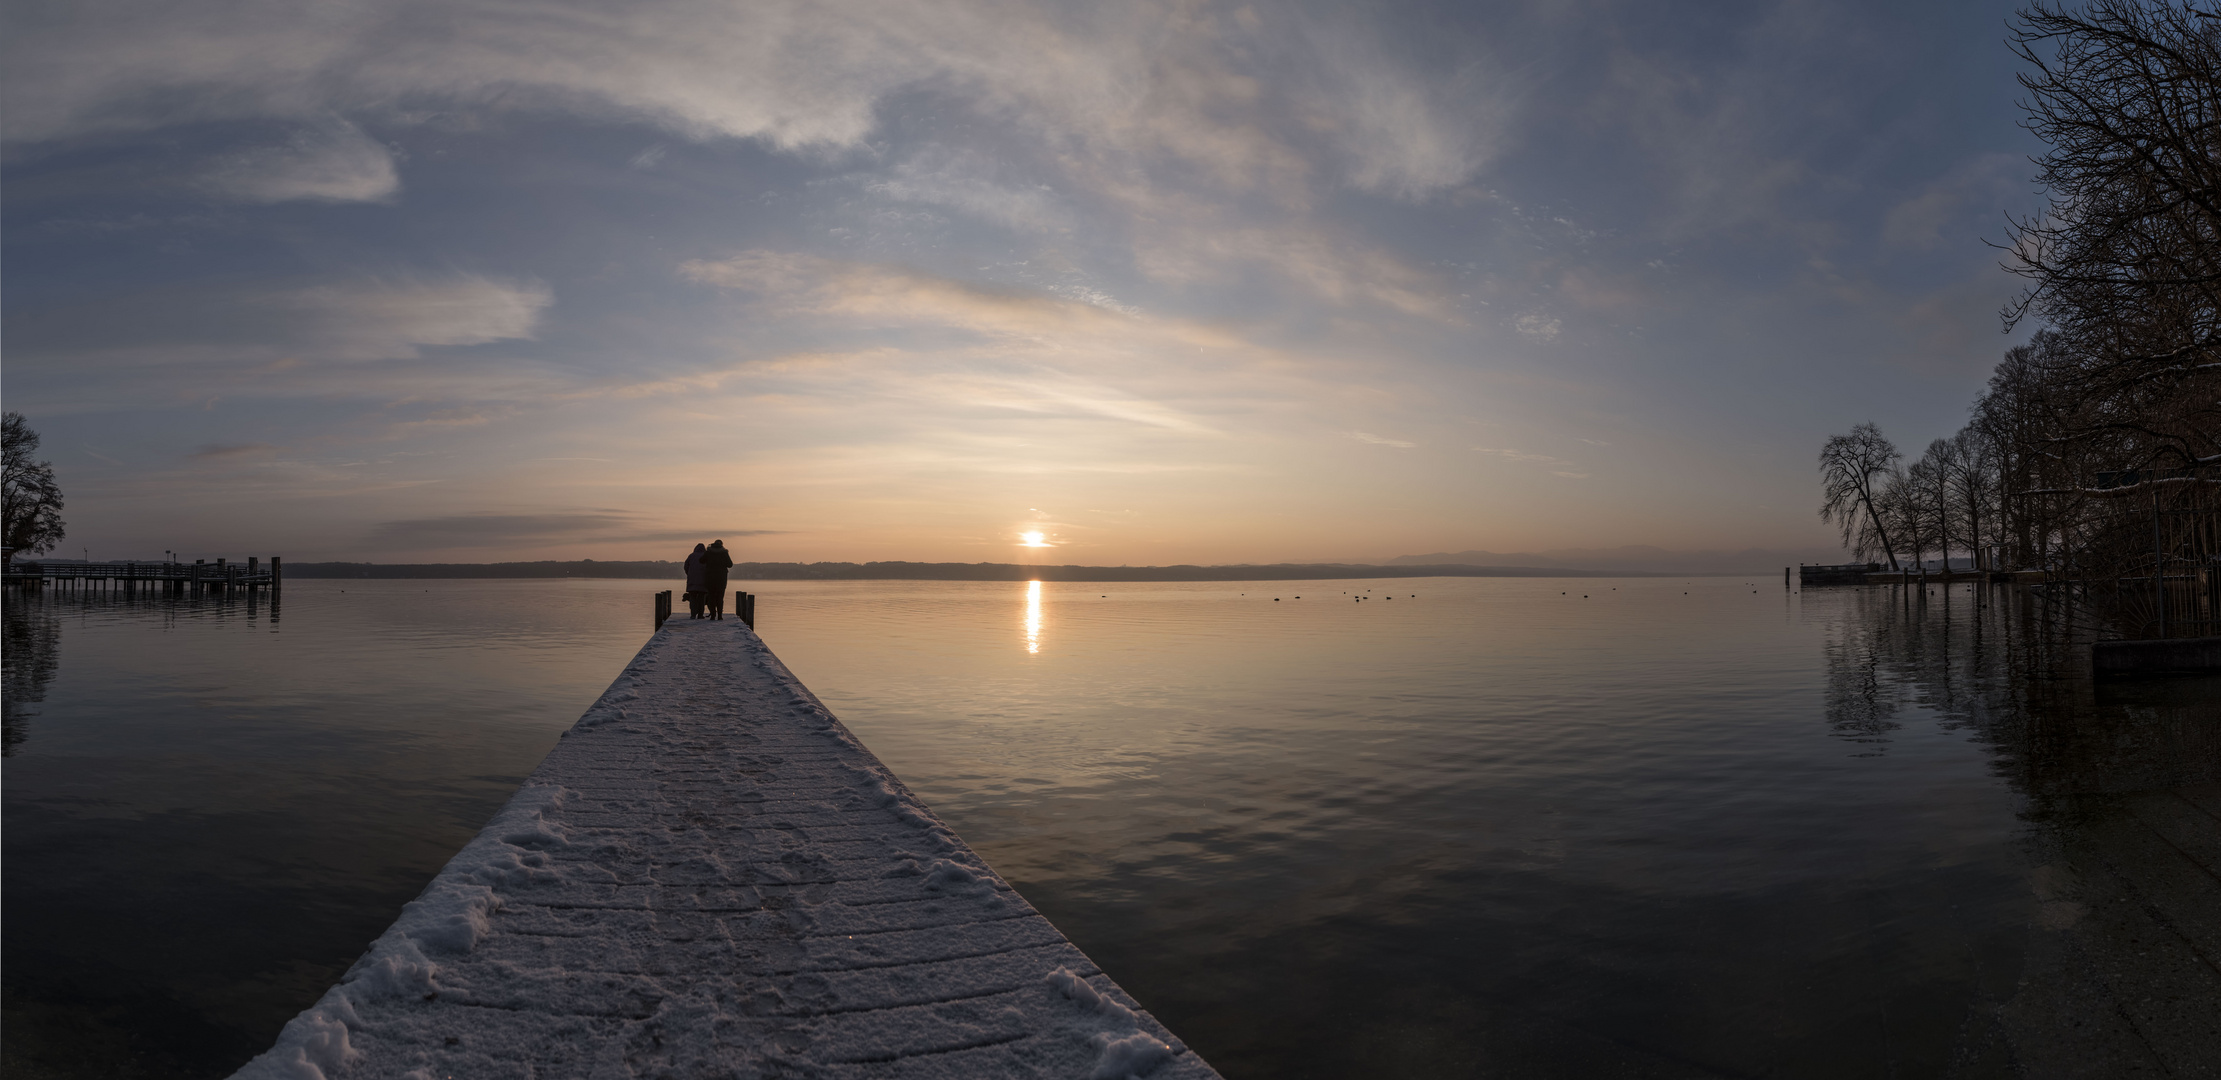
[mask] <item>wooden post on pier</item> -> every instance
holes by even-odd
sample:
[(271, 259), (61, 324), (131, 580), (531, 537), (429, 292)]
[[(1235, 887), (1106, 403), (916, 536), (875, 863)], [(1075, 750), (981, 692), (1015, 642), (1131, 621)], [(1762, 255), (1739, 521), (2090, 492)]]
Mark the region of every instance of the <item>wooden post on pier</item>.
[(752, 630), (754, 629), (755, 601), (756, 595), (745, 591), (736, 591), (734, 609), (737, 616)]
[(658, 630), (671, 615), (673, 594), (671, 590), (664, 590), (654, 594), (654, 605), (653, 616), (654, 628)]
[(274, 593), (282, 587), (281, 558), (273, 555), (270, 559), (270, 587)]

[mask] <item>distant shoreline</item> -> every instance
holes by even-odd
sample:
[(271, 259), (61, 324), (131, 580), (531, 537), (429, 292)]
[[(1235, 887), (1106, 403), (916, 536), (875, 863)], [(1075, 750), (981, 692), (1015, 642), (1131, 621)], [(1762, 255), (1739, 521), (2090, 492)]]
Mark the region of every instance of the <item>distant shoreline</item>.
[[(822, 562), (818, 563), (738, 563), (731, 572), (732, 580), (899, 580), (1099, 582), (1308, 580), (1443, 577), (1575, 577), (1620, 578), (1723, 576), (1734, 575), (1620, 570), (1589, 570), (1519, 566), (1291, 564), (1212, 566), (1181, 565), (1140, 567), (1050, 566), (990, 563)], [(505, 579), (598, 578), (678, 580), (684, 577), (680, 563), (669, 561), (607, 561), (583, 560), (472, 564), (291, 563), (284, 566), (286, 578), (365, 579)]]

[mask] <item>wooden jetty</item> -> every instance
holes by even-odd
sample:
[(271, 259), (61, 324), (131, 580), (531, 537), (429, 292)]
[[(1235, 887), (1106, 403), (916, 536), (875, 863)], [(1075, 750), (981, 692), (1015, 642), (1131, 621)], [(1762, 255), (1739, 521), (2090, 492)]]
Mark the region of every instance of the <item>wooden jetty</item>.
[[(1797, 567), (1799, 587), (1856, 584), (1865, 584), (1870, 573), (1881, 570), (1881, 565), (1874, 563), (1825, 565), (1821, 564), (1801, 564)], [(1787, 571), (1785, 567), (1785, 585), (1787, 582)]]
[(450, 861), (340, 981), (284, 1029), (275, 1046), (239, 1071), (237, 1078), (611, 1077), (1032, 1078), (1207, 1080), (1218, 1074), (1113, 982), (928, 809), (787, 670), (742, 619), (666, 622), (475, 839)]
[[(1857, 564), (1802, 564), (1796, 567), (1799, 587), (1851, 585), (1882, 585), (1978, 583), (2013, 584), (2041, 584), (2047, 576), (2040, 570), (2003, 571), (1966, 569), (1947, 570), (1939, 569), (1924, 573), (1917, 569), (1886, 571), (1877, 563)], [(1785, 568), (1785, 585), (1788, 579), (1788, 568)]]
[(175, 594), (282, 588), (282, 558), (274, 556), (265, 564), (257, 557), (249, 557), (243, 564), (220, 557), (212, 561), (94, 561), (57, 559), (11, 559), (1, 576), (6, 585), (23, 588), (58, 587), (136, 592), (143, 589), (165, 591)]

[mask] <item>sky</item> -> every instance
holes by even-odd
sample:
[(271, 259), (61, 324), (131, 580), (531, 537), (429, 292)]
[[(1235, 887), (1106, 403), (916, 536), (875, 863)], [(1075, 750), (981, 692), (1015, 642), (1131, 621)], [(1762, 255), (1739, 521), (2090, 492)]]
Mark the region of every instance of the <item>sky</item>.
[(0, 399), (29, 418), (67, 496), (65, 556), (470, 561), (673, 558), (718, 536), (744, 561), (894, 559), (1129, 564), (1272, 562), (1649, 545), (1675, 550), (1837, 550), (1819, 517), (1815, 455), (1826, 436), (1872, 419), (1911, 453), (1955, 430), (2006, 347), (1997, 312), (2018, 286), (1998, 265), (2006, 214), (2040, 209), (2006, 36), (2011, 3), (1533, 1), (1294, 4), (909, 0), (20, 1), (0, 17)]

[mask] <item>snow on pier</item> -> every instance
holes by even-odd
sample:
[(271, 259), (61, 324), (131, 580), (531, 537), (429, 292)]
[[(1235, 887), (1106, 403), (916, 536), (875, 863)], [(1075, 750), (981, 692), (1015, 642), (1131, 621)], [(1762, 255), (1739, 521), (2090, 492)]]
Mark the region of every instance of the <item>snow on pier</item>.
[(738, 621), (678, 621), (663, 626), (483, 831), (456, 856), (331, 991), (286, 1026), (274, 1047), (236, 1073), (239, 1078), (756, 1077), (1066, 1078), (1188, 1080), (1217, 1074), (1134, 1002), (929, 811)]

